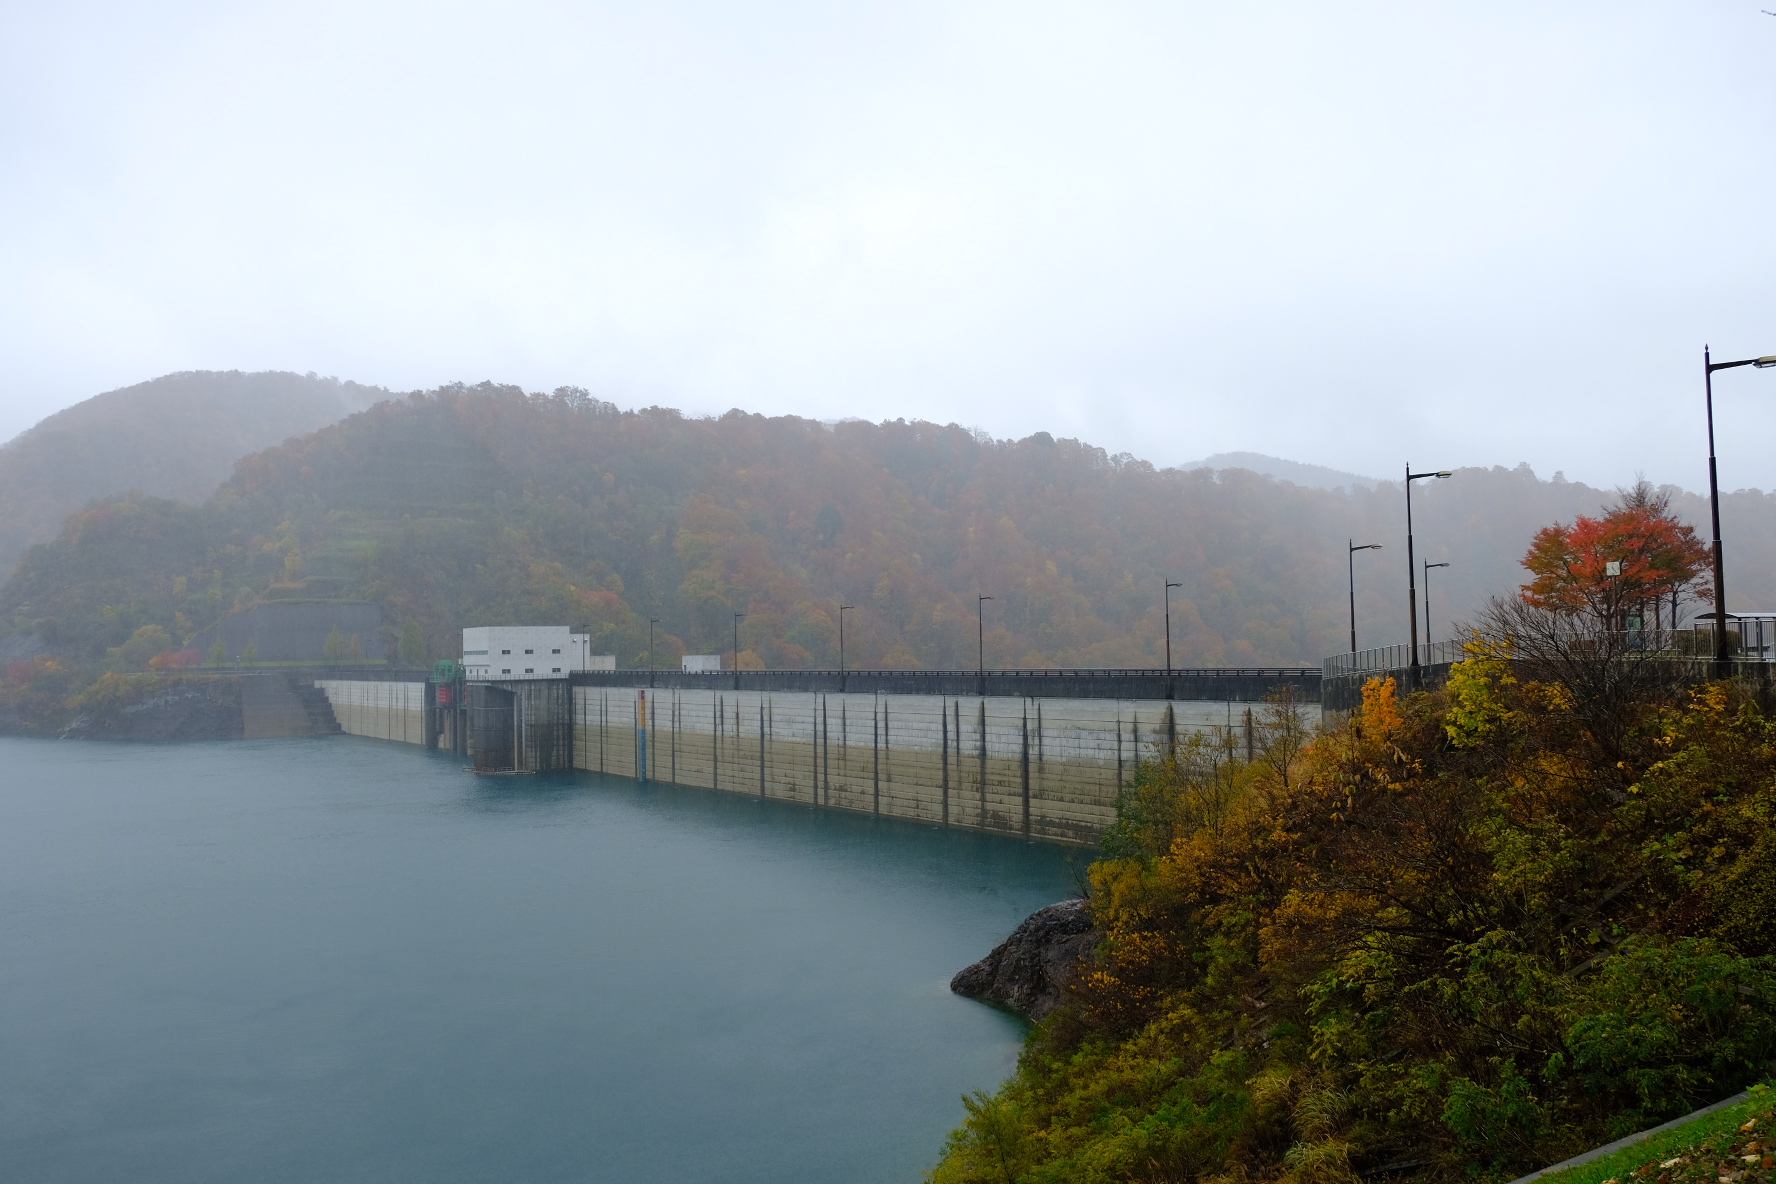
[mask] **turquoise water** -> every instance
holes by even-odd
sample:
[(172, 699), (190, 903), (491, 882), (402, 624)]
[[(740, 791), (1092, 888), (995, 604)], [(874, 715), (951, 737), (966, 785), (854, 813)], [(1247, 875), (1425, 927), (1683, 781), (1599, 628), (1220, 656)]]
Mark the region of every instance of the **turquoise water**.
[(999, 1082), (1014, 1063), (1022, 1028), (1011, 1017), (947, 993), (947, 977), (991, 947), (1031, 910), (1074, 893), (1065, 850), (736, 796), (589, 777), (475, 779), (449, 757), (406, 746), (344, 738), (158, 746), (0, 739), (0, 1175), (28, 1182), (662, 1181), (916, 1182), (962, 1114), (958, 1095)]

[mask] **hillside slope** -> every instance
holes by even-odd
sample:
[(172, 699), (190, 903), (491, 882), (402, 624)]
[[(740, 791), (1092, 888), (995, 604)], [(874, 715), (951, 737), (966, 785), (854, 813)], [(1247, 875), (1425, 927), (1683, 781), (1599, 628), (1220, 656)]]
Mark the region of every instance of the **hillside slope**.
[[(1399, 488), (1311, 490), (1244, 471), (1171, 471), (1042, 432), (1020, 441), (990, 441), (954, 425), (814, 421), (733, 413), (705, 420), (658, 408), (624, 412), (567, 388), (553, 399), (487, 383), (406, 396), (248, 458), (202, 508), (130, 497), (75, 517), (57, 541), (34, 550), (0, 594), (0, 622), (79, 661), (96, 661), (142, 625), (159, 625), (180, 643), (231, 609), (265, 597), (361, 597), (377, 601), (395, 634), (415, 626), (431, 656), (454, 654), (463, 624), (565, 622), (594, 632), (596, 650), (645, 663), (648, 617), (657, 618), (658, 655), (729, 650), (738, 611), (742, 663), (784, 668), (837, 665), (837, 608), (844, 603), (850, 664), (971, 668), (976, 660), (977, 596), (984, 596), (985, 660), (991, 666), (1157, 666), (1164, 661), (1163, 583), (1170, 578), (1173, 661), (1180, 666), (1308, 664), (1348, 646), (1345, 539), (1387, 542), (1389, 550), (1357, 557), (1361, 643), (1396, 642), (1406, 633)], [(1416, 499), (1419, 555), (1456, 564), (1436, 574), (1437, 633), (1481, 599), (1522, 582), (1518, 560), (1537, 526), (1597, 510), (1611, 495), (1576, 483), (1540, 481), (1524, 467), (1464, 470)], [(1740, 590), (1767, 587), (1773, 561), (1771, 499), (1752, 490), (1727, 500), (1729, 549)]]
[(0, 573), (10, 573), (27, 546), (54, 538), (68, 515), (99, 498), (129, 491), (193, 502), (209, 497), (241, 456), (331, 423), (386, 396), (384, 391), (355, 383), (282, 372), (196, 372), (177, 373), (95, 396), (47, 418), (0, 447)]

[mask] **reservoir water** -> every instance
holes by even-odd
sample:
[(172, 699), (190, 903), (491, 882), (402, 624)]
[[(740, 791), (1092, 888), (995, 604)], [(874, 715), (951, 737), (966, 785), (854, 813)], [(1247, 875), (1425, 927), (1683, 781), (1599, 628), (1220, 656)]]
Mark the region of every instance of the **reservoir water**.
[(0, 1176), (29, 1183), (374, 1182), (913, 1182), (934, 1162), (966, 1091), (992, 1087), (1010, 1071), (1023, 1030), (1015, 1018), (949, 994), (946, 980), (1040, 906), (1076, 894), (1067, 850), (730, 795), (592, 777), (474, 778), (451, 757), (401, 745), (345, 738), (152, 746), (0, 739)]

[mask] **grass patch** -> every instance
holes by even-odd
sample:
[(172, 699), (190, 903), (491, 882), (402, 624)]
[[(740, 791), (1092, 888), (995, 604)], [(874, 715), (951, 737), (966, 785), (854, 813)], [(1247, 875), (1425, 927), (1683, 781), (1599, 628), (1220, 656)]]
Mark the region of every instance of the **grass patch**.
[[(1537, 1178), (1539, 1184), (1627, 1184), (1631, 1181), (1653, 1181), (1670, 1184), (1731, 1179), (1743, 1184), (1760, 1184), (1776, 1180), (1776, 1152), (1769, 1151), (1776, 1136), (1776, 1092), (1763, 1085), (1753, 1087), (1751, 1098), (1587, 1163)], [(1743, 1157), (1749, 1154), (1758, 1157), (1748, 1164)]]

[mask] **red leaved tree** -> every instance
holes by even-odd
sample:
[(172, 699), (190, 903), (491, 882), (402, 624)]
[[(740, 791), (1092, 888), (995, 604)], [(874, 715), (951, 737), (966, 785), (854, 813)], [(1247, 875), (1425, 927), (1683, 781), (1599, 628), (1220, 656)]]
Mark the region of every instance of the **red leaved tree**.
[(1708, 566), (1709, 550), (1690, 527), (1676, 520), (1669, 511), (1669, 498), (1643, 481), (1627, 492), (1597, 520), (1580, 515), (1570, 527), (1557, 523), (1538, 532), (1522, 563), (1535, 577), (1521, 588), (1522, 599), (1530, 605), (1565, 615), (1590, 615), (1607, 629), (1625, 629), (1636, 616), (1647, 626), (1676, 625), (1683, 597), (1711, 603), (1711, 588), (1697, 582)]

